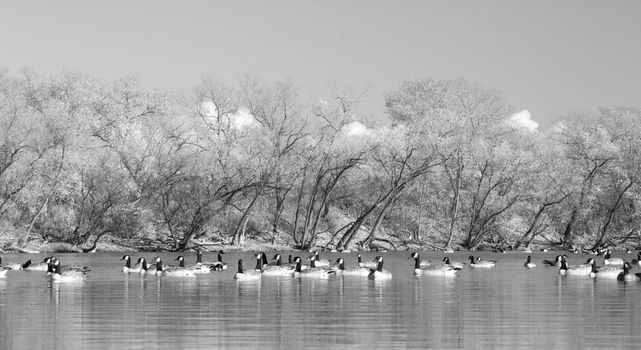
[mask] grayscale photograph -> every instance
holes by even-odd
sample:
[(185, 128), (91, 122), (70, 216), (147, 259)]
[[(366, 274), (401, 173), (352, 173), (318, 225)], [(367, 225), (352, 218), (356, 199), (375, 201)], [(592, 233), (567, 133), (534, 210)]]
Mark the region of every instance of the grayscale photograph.
[(134, 1), (10, 0), (0, 2), (0, 350), (168, 349), (639, 349), (641, 339), (641, 0), (452, 1), (442, 0), (138, 0)]

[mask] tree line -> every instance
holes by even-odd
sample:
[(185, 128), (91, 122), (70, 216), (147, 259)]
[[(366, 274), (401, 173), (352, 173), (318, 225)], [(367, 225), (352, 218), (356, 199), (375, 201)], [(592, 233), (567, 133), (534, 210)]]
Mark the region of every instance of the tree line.
[(242, 246), (248, 236), (267, 242), (279, 242), (302, 249), (317, 246), (339, 249), (383, 247), (399, 250), (414, 244), (421, 247), (474, 249), (484, 246), (518, 249), (538, 245), (595, 249), (611, 246), (635, 246), (639, 242), (641, 131), (638, 108), (605, 108), (589, 113), (566, 115), (548, 131), (531, 130), (509, 122), (516, 110), (495, 91), (461, 80), (409, 79), (384, 95), (387, 122), (383, 126), (356, 114), (357, 95), (342, 92), (313, 103), (302, 103), (293, 81), (268, 83), (246, 76), (233, 85), (207, 78), (189, 92), (160, 92), (142, 87), (134, 78), (103, 82), (73, 72), (45, 78), (25, 70), (18, 76), (0, 72), (0, 225), (5, 245), (25, 246), (33, 239), (69, 243), (91, 249), (105, 235), (128, 241), (152, 242), (157, 248), (178, 251), (192, 248), (196, 239)]

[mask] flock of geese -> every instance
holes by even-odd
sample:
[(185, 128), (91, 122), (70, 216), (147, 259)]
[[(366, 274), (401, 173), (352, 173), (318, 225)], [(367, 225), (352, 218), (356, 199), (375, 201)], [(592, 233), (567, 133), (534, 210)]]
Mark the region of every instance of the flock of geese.
[[(371, 262), (363, 262), (358, 253), (356, 266), (346, 267), (344, 259), (339, 257), (334, 264), (326, 259), (321, 259), (318, 250), (308, 258), (309, 264), (303, 264), (302, 258), (289, 255), (288, 262), (281, 262), (281, 254), (276, 254), (270, 263), (265, 253), (261, 252), (254, 255), (256, 262), (255, 269), (245, 269), (244, 260), (239, 258), (234, 280), (259, 280), (264, 276), (287, 276), (311, 278), (328, 278), (332, 276), (360, 276), (372, 279), (392, 279), (392, 273), (384, 269), (384, 260), (382, 256), (376, 256)], [(582, 265), (568, 265), (567, 255), (559, 255), (553, 260), (543, 260), (545, 267), (558, 267), (559, 274), (565, 276), (583, 276), (593, 278), (615, 279), (621, 281), (641, 281), (641, 273), (632, 272), (633, 266), (641, 267), (641, 251), (631, 263), (619, 258), (612, 258), (611, 251), (607, 250), (604, 255), (603, 266), (597, 266), (595, 258), (590, 258)], [(150, 264), (141, 256), (133, 267), (130, 255), (123, 255), (124, 265), (121, 272), (127, 273), (150, 274), (158, 276), (169, 276), (186, 277), (225, 270), (229, 267), (222, 259), (223, 251), (218, 252), (217, 261), (203, 261), (203, 251), (197, 251), (196, 264), (186, 265), (183, 256), (177, 256), (178, 265), (174, 266), (164, 265), (159, 257), (155, 257)], [(59, 258), (51, 256), (36, 264), (29, 260), (22, 264), (10, 263), (3, 265), (0, 256), (0, 278), (6, 277), (8, 270), (25, 270), (46, 271), (51, 280), (57, 282), (81, 281), (90, 270), (87, 266), (61, 265)], [(425, 275), (451, 277), (464, 268), (466, 264), (459, 262), (452, 262), (446, 256), (440, 265), (434, 265), (428, 260), (422, 260), (417, 252), (413, 252), (408, 259), (414, 259), (414, 275)], [(470, 255), (468, 267), (473, 268), (489, 269), (496, 265), (497, 261), (483, 260)], [(532, 262), (530, 255), (523, 266), (528, 269), (535, 268), (536, 264)]]

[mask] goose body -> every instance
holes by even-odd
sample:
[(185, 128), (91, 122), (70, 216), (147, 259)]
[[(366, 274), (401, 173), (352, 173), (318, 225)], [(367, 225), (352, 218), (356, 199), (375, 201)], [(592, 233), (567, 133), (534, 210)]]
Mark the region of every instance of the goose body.
[(531, 256), (528, 255), (526, 262), (524, 263), (524, 267), (528, 268), (532, 268), (536, 267), (536, 264), (532, 263), (531, 260)]
[(442, 261), (445, 266), (451, 267), (457, 270), (461, 270), (464, 266), (465, 265), (461, 262), (450, 262), (450, 261), (449, 257), (444, 257)]
[[(203, 253), (200, 249), (197, 252), (197, 258), (196, 265), (203, 265), (207, 267), (211, 271), (222, 271), (228, 269), (227, 263), (223, 262), (222, 256), (225, 252), (219, 249), (217, 256), (217, 261), (212, 262), (208, 261), (203, 261)], [(203, 271), (202, 273), (207, 273)]]
[(619, 258), (612, 258), (611, 255), (611, 251), (612, 250), (608, 249), (605, 254), (604, 257), (604, 265), (609, 266), (623, 266), (624, 264), (624, 260)]
[(361, 253), (357, 254), (357, 266), (361, 268), (374, 269), (376, 268), (376, 261), (364, 262), (362, 260)]
[(371, 271), (370, 272), (368, 276), (369, 279), (386, 280), (392, 279), (392, 274), (388, 271), (383, 269), (383, 265), (384, 261), (382, 256), (378, 256), (376, 259), (377, 266), (376, 269), (369, 270)]
[(338, 265), (336, 272), (337, 275), (350, 276), (360, 276), (365, 277), (369, 276), (370, 270), (369, 268), (357, 266), (350, 268), (345, 269), (344, 263), (344, 259), (340, 258), (336, 260)]
[(5, 269), (14, 270), (23, 270), (27, 268), (32, 262), (31, 260), (27, 260), (26, 262), (21, 264), (19, 263), (11, 263), (13, 262), (2, 264), (2, 259), (0, 256), (0, 266)]
[(632, 259), (632, 264), (630, 264), (638, 267), (641, 267), (641, 250), (639, 253), (638, 251), (637, 257), (636, 259)]
[(163, 276), (184, 277), (192, 277), (195, 275), (193, 270), (178, 266), (163, 266), (161, 259), (158, 256), (155, 261), (156, 266), (156, 270), (155, 272), (156, 276)]
[(610, 279), (617, 279), (619, 275), (623, 272), (623, 268), (621, 267), (608, 266), (606, 267), (597, 268), (596, 264), (592, 264), (592, 268), (589, 275), (591, 278)]
[(316, 267), (329, 267), (330, 265), (330, 261), (327, 259), (321, 259), (319, 253), (319, 251), (315, 251), (314, 256), (314, 262)]
[(27, 266), (23, 268), (24, 270), (31, 271), (48, 271), (48, 267), (50, 262), (51, 262), (54, 257), (46, 257), (40, 262), (35, 264), (31, 262), (31, 260), (26, 261), (28, 262)]
[(456, 271), (461, 270), (454, 266), (447, 264), (439, 266), (434, 266), (420, 267), (420, 258), (418, 253), (413, 253), (411, 257), (413, 257), (415, 261), (414, 268), (414, 274), (418, 276), (418, 275), (439, 276), (448, 277), (452, 277), (456, 275)]
[(176, 260), (178, 260), (179, 264), (178, 267), (183, 269), (187, 271), (191, 271), (194, 274), (202, 274), (209, 273), (213, 270), (212, 269), (209, 265), (202, 264), (185, 265), (184, 258), (183, 256), (178, 256)]
[(63, 283), (72, 282), (78, 282), (83, 280), (86, 274), (89, 270), (82, 267), (78, 268), (79, 267), (61, 266), (59, 259), (53, 259), (49, 265), (49, 269), (48, 273), (52, 281), (57, 282)]
[(495, 261), (475, 260), (473, 256), (471, 255), (469, 256), (470, 262), (470, 267), (477, 268), (490, 268), (495, 267), (496, 263)]
[(253, 270), (244, 270), (243, 260), (241, 259), (238, 260), (238, 272), (234, 275), (234, 279), (241, 281), (252, 281), (260, 280), (262, 276), (262, 256), (259, 252), (255, 257), (257, 260), (257, 267)]
[(128, 255), (124, 255), (121, 260), (124, 260), (125, 262), (123, 268), (122, 266), (122, 271), (123, 273), (127, 273), (136, 272), (134, 268), (131, 267), (131, 257)]
[[(263, 275), (268, 276), (292, 276), (295, 270), (295, 267), (282, 265), (281, 258), (280, 254), (276, 254), (274, 257), (274, 263), (270, 265), (263, 265)], [(266, 253), (261, 253), (264, 258)]]
[(310, 267), (302, 271), (302, 262), (299, 256), (294, 259), (296, 265), (295, 270), (293, 274), (294, 277), (313, 278), (323, 279), (335, 274), (335, 270), (317, 267), (315, 265), (315, 256), (310, 257)]
[(555, 258), (555, 260), (543, 260), (544, 265), (548, 267), (553, 267), (551, 266), (560, 267), (561, 265), (561, 261), (562, 257), (561, 255), (557, 255)]
[(592, 265), (595, 263), (593, 258), (588, 259), (585, 264), (568, 266), (567, 263), (567, 258), (564, 256), (562, 256), (561, 265), (559, 272), (559, 274), (563, 275), (574, 276), (588, 276), (592, 271)]
[(622, 272), (617, 276), (617, 280), (622, 281), (631, 282), (640, 281), (641, 279), (641, 273), (633, 273), (629, 270), (631, 270), (631, 266), (630, 264), (626, 262), (623, 266), (623, 272)]

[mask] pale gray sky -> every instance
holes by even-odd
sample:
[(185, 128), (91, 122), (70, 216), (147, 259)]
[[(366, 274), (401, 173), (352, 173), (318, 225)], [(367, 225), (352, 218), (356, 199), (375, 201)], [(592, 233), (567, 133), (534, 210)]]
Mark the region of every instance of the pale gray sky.
[(641, 106), (641, 1), (512, 1), (238, 1), (168, 1), (150, 0), (128, 1), (39, 1), (5, 1), (0, 4), (0, 65), (15, 71), (28, 67), (41, 74), (58, 74), (65, 68), (107, 80), (136, 74), (144, 85), (169, 90), (185, 89), (197, 85), (203, 76), (211, 75), (232, 83), (240, 73), (255, 74), (267, 82), (291, 78), (299, 84), (306, 100), (326, 96), (332, 83), (349, 84), (357, 88), (372, 87), (360, 111), (377, 115), (384, 114), (382, 93), (396, 88), (401, 80), (418, 77), (463, 78), (501, 91), (504, 97), (518, 108), (529, 110), (535, 120), (548, 127), (555, 117), (571, 110), (593, 110), (600, 106)]

